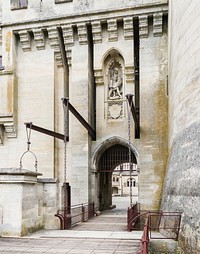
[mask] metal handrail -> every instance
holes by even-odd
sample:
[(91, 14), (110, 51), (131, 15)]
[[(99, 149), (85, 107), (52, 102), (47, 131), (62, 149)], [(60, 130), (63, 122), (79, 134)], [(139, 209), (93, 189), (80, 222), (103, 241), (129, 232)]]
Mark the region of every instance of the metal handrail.
[(151, 213), (147, 212), (145, 222), (143, 233), (141, 245), (140, 254), (148, 254), (149, 237), (149, 224), (150, 214)]
[[(72, 207), (62, 208), (64, 209), (59, 209), (55, 215), (57, 217), (60, 219), (60, 229), (67, 229), (80, 222), (83, 222), (87, 220), (95, 215), (95, 211), (94, 202), (90, 203), (86, 203), (70, 206)], [(64, 213), (67, 211), (69, 211), (69, 213)]]
[[(146, 215), (143, 231), (142, 240), (140, 250), (140, 254), (148, 254), (148, 246), (151, 238), (152, 239), (173, 239), (177, 241), (179, 233), (181, 220), (181, 212), (172, 212), (154, 211), (148, 211), (141, 214), (134, 218), (134, 220), (136, 220), (141, 217), (145, 215)], [(159, 236), (153, 237), (152, 234), (151, 235), (153, 229), (154, 231), (155, 229), (160, 231), (161, 230), (163, 229), (165, 231), (171, 229), (169, 230), (174, 230), (172, 231), (175, 236), (169, 236), (171, 235), (160, 237)], [(164, 217), (171, 217), (174, 216), (176, 217), (176, 222), (174, 226), (165, 226), (167, 225), (162, 226), (161, 219)], [(152, 218), (155, 216), (160, 216), (158, 220), (157, 226), (152, 226)], [(175, 229), (175, 232), (173, 232), (174, 231)]]
[(138, 215), (139, 213), (140, 215), (140, 208), (139, 203), (135, 203), (134, 205), (128, 208), (127, 213), (127, 231), (131, 232), (129, 231), (131, 231), (131, 227), (133, 222)]

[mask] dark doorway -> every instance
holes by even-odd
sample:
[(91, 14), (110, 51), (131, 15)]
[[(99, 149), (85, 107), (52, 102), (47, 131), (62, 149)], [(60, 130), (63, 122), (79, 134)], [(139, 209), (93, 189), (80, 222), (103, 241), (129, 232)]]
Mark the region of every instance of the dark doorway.
[[(109, 209), (112, 205), (112, 174), (114, 170), (116, 167), (129, 162), (129, 148), (122, 145), (113, 145), (104, 152), (101, 157), (99, 161), (98, 167), (99, 175), (99, 207), (100, 211)], [(137, 164), (136, 158), (133, 152), (131, 150), (131, 163), (133, 164)], [(122, 167), (122, 170), (130, 170), (129, 168), (123, 169)]]

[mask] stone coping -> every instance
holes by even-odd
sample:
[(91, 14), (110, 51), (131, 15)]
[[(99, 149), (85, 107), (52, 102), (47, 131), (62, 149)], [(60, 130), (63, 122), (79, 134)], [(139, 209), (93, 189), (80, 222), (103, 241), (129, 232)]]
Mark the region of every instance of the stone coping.
[(57, 179), (51, 178), (38, 178), (37, 181), (39, 183), (56, 183), (59, 181)]
[(34, 171), (26, 170), (28, 169), (12, 168), (0, 168), (0, 175), (19, 175), (34, 176), (39, 176), (40, 174), (40, 176), (43, 174)]

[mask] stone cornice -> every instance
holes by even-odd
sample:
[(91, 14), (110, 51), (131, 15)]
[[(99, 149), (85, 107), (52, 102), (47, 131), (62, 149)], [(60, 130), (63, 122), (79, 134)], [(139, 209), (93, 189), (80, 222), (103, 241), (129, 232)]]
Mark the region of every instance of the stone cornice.
[(136, 17), (140, 15), (152, 15), (156, 13), (168, 13), (168, 4), (164, 3), (166, 4), (155, 4), (139, 5), (131, 7), (124, 8), (118, 9), (119, 10), (114, 9), (95, 11), (91, 11), (89, 15), (87, 14), (89, 13), (82, 13), (67, 15), (57, 16), (53, 18), (34, 19), (27, 21), (9, 23), (5, 23), (1, 24), (1, 27), (20, 27), (16, 30), (21, 29), (26, 29), (39, 28), (38, 24), (41, 23), (41, 27), (43, 27), (43, 29), (46, 25), (47, 27), (57, 25), (57, 21), (59, 20), (59, 24), (61, 25), (65, 25), (70, 24), (75, 25), (78, 23), (88, 23), (96, 21), (106, 22), (106, 20), (110, 18), (114, 18), (118, 20), (121, 20), (126, 17)]

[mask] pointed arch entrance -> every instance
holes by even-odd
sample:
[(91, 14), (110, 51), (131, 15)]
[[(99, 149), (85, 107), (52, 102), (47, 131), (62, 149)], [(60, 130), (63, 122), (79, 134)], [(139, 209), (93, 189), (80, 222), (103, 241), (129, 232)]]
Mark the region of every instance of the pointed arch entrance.
[[(129, 150), (127, 146), (120, 144), (114, 144), (105, 150), (101, 155), (98, 162), (99, 182), (99, 208), (100, 210), (104, 210), (109, 209), (112, 204), (112, 175), (115, 168), (120, 167), (122, 172), (123, 171), (129, 171)], [(135, 155), (131, 150), (131, 165), (136, 164), (137, 164), (137, 160)], [(128, 165), (128, 167), (124, 168), (123, 169), (124, 165)]]

